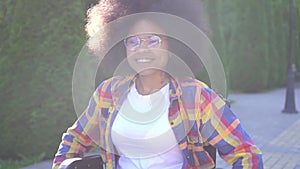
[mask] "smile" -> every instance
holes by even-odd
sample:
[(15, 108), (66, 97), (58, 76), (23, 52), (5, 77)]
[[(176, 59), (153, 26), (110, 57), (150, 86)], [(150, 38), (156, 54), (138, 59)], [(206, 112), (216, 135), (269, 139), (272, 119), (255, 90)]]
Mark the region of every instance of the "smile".
[(136, 62), (141, 63), (148, 63), (153, 61), (155, 59), (143, 58), (139, 58), (141, 59), (136, 59)]

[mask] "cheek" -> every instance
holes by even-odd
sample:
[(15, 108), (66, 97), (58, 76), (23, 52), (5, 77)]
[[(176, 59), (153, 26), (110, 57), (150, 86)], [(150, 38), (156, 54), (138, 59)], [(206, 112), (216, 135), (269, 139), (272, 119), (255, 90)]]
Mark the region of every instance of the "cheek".
[(159, 53), (161, 60), (161, 62), (164, 63), (164, 67), (167, 63), (169, 58), (170, 51), (168, 49), (168, 45), (165, 43), (163, 43), (161, 47), (159, 48), (163, 50), (160, 51), (160, 55)]
[(168, 51), (158, 51), (160, 52), (156, 52), (155, 54), (157, 57), (157, 63), (156, 61), (157, 66), (162, 68), (166, 66), (168, 62), (169, 58), (168, 55), (169, 57), (169, 55)]
[(167, 64), (169, 59), (168, 54), (168, 52), (166, 52), (162, 55), (164, 56), (161, 56), (162, 65), (164, 68)]
[(137, 67), (135, 62), (134, 59), (133, 54), (134, 56), (134, 52), (130, 51), (126, 51), (126, 57), (127, 61), (129, 64), (131, 68), (136, 69), (136, 67)]
[(127, 57), (133, 54), (131, 51), (127, 50), (126, 51), (126, 57)]
[(131, 60), (133, 55), (134, 55), (134, 52), (130, 51), (126, 51), (126, 57), (129, 62)]
[(168, 46), (167, 45), (163, 45), (162, 47), (163, 51), (160, 53), (162, 53), (161, 56), (163, 61), (167, 63), (169, 59), (170, 51), (168, 50)]

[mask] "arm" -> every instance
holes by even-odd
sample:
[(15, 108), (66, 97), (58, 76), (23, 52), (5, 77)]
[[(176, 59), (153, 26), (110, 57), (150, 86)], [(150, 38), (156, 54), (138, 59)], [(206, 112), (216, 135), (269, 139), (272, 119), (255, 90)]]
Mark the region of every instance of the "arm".
[(201, 111), (202, 109), (201, 133), (204, 138), (212, 145), (216, 147), (222, 159), (223, 159), (234, 168), (253, 169), (259, 169), (263, 168), (262, 156), (261, 152), (254, 144), (250, 137), (242, 127), (239, 120), (233, 113), (230, 109), (220, 97), (210, 89), (204, 88), (201, 94), (204, 100), (200, 106)]
[(101, 84), (91, 98), (89, 102), (88, 106), (81, 116), (77, 120), (73, 125), (73, 126), (68, 129), (66, 133), (63, 134), (61, 143), (56, 154), (54, 159), (52, 168), (57, 169), (62, 162), (67, 158), (82, 157), (83, 153), (91, 151), (95, 148), (97, 144), (96, 144), (99, 140), (99, 135), (100, 133), (98, 121), (99, 113), (99, 101), (100, 96), (99, 92), (101, 88)]

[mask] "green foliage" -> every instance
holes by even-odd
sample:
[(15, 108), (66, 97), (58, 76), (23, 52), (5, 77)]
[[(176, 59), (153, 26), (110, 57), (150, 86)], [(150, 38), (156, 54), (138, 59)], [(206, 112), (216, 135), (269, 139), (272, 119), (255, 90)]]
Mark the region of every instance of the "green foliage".
[[(205, 0), (210, 19), (210, 23), (213, 34), (213, 41), (223, 61), (230, 89), (245, 92), (258, 92), (264, 89), (278, 87), (284, 85), (286, 77), (288, 60), (289, 34), (289, 2), (284, 0), (268, 1), (261, 1), (257, 0), (247, 1), (241, 1), (237, 0), (227, 1), (217, 0), (213, 1)], [(299, 29), (299, 21), (295, 18), (299, 17), (299, 10), (294, 13), (295, 23), (295, 54), (296, 62), (298, 66), (300, 61), (299, 54)], [(300, 8), (296, 6), (295, 9)]]
[(0, 75), (1, 73), (0, 82), (1, 91), (0, 126), (5, 132), (1, 132), (0, 153), (0, 158), (19, 158), (20, 153), (26, 156), (32, 156), (44, 152), (46, 158), (52, 157), (57, 148), (62, 133), (76, 118), (72, 102), (71, 88), (73, 67), (78, 54), (82, 46), (85, 42), (84, 23), (86, 4), (81, 1), (57, 1), (35, 0), (30, 3), (25, 3), (25, 1), (7, 1), (1, 2), (4, 6), (1, 12), (1, 27), (4, 26), (0, 33), (6, 37), (5, 43), (1, 44)]
[(24, 167), (30, 165), (34, 163), (40, 162), (45, 157), (45, 153), (42, 153), (42, 154), (32, 157), (28, 157), (22, 156), (22, 159), (18, 160), (1, 160), (0, 158), (0, 169), (14, 169)]
[[(298, 72), (300, 72), (300, 49), (299, 51), (300, 47), (300, 22), (299, 18), (300, 14), (300, 1), (295, 1), (295, 2), (294, 6), (295, 4), (294, 17), (294, 27), (295, 25), (294, 30), (295, 30), (294, 33), (295, 40), (294, 43), (294, 59), (296, 66)], [(300, 79), (298, 79), (299, 80), (300, 82)]]

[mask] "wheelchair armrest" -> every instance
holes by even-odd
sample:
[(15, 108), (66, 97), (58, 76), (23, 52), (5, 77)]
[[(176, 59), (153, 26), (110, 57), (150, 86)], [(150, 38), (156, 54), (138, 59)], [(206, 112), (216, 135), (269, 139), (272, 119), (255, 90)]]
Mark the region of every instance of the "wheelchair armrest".
[(92, 156), (88, 156), (81, 158), (73, 158), (67, 159), (62, 162), (59, 167), (59, 169), (103, 169), (103, 162), (100, 156), (98, 155), (90, 155)]

